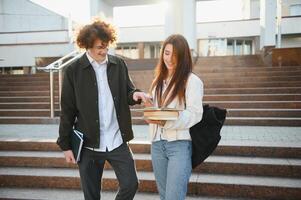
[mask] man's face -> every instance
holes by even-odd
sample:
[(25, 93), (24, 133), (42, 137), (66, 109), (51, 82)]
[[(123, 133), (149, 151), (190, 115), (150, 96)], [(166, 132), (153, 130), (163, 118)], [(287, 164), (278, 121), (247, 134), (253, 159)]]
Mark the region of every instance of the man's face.
[(98, 39), (96, 40), (95, 41), (93, 47), (88, 49), (89, 54), (92, 58), (98, 62), (101, 62), (105, 60), (108, 50), (108, 44), (103, 42), (99, 39)]

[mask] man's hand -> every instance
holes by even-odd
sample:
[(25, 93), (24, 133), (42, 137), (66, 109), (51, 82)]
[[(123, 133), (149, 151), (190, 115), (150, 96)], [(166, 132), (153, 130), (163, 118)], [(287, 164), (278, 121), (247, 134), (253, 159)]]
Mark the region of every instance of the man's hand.
[(140, 99), (144, 102), (142, 103), (148, 103), (146, 102), (151, 103), (152, 103), (152, 99), (150, 95), (143, 92), (134, 92), (133, 97), (134, 100), (137, 101)]
[(63, 151), (65, 158), (67, 163), (71, 163), (75, 164), (76, 163), (72, 150), (66, 150), (68, 151)]

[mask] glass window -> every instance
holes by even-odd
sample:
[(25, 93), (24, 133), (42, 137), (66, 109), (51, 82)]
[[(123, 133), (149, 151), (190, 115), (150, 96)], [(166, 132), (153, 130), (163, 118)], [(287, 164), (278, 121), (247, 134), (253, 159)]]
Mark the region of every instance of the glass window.
[(236, 40), (236, 41), (235, 55), (242, 55), (243, 53), (243, 41), (241, 40)]
[(233, 55), (234, 53), (234, 40), (228, 39), (227, 42), (227, 55)]
[(252, 54), (252, 41), (246, 40), (244, 43), (244, 50), (243, 48), (244, 55), (248, 55)]
[(199, 40), (199, 56), (222, 56), (226, 55), (227, 52), (226, 41), (225, 39), (211, 39), (207, 40)]
[(115, 52), (118, 56), (119, 55), (133, 59), (138, 59), (139, 57), (139, 50), (137, 46), (137, 44), (119, 44), (117, 48), (116, 46)]
[(144, 58), (159, 58), (160, 54), (161, 44), (159, 43), (146, 43), (144, 46)]
[(297, 4), (293, 5), (290, 5), (290, 16), (292, 16), (301, 15), (301, 4)]

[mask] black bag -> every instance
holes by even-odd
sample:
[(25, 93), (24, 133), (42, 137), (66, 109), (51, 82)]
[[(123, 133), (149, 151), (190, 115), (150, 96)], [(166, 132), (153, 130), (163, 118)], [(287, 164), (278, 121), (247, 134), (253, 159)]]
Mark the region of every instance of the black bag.
[(192, 168), (196, 167), (204, 161), (216, 148), (221, 138), (220, 131), (224, 123), (226, 117), (226, 113), (227, 113), (226, 109), (222, 109), (217, 107), (212, 107), (207, 104), (203, 106), (203, 116), (201, 121), (192, 127), (190, 129), (190, 133), (192, 141)]

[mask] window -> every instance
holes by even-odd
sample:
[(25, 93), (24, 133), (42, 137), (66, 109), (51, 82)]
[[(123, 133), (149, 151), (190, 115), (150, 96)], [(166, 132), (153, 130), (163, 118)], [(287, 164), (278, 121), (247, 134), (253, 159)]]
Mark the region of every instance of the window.
[(160, 43), (155, 42), (153, 43), (145, 43), (144, 46), (144, 58), (158, 58), (160, 57), (160, 53), (161, 45)]
[(120, 44), (120, 46), (119, 44), (117, 48), (116, 46), (115, 52), (118, 56), (119, 55), (133, 59), (137, 59), (139, 58), (139, 54), (137, 46), (137, 44)]
[(301, 4), (293, 4), (295, 5), (290, 5), (290, 9), (289, 7), (290, 12), (290, 16), (292, 16), (301, 15)]
[(234, 40), (228, 39), (227, 42), (227, 55), (233, 55), (234, 53)]
[(227, 55), (251, 55), (252, 53), (252, 40), (236, 39), (227, 39)]
[(226, 44), (226, 39), (208, 39), (206, 40), (199, 40), (199, 56), (224, 56), (228, 53), (225, 51), (227, 51), (226, 47), (227, 43)]

